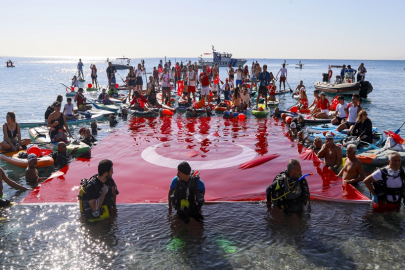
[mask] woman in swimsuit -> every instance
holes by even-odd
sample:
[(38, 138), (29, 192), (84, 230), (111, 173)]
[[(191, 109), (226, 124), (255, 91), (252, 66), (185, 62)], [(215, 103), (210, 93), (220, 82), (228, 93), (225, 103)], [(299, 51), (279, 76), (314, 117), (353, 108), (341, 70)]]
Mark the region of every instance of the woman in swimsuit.
[(136, 91), (139, 91), (140, 94), (143, 95), (143, 89), (142, 91), (143, 83), (142, 77), (142, 73), (146, 69), (142, 68), (141, 64), (138, 64), (138, 69), (135, 71), (136, 75), (136, 84), (135, 82), (136, 87)]
[(30, 139), (25, 139), (21, 140), (21, 137), (20, 126), (16, 121), (16, 117), (14, 112), (8, 112), (6, 116), (6, 120), (7, 122), (3, 125), (3, 129), (4, 141), (0, 143), (1, 150), (5, 150), (18, 151), (22, 148), (26, 148), (24, 147), (29, 144), (31, 141)]
[(51, 104), (53, 105), (48, 106), (48, 107), (45, 113), (45, 120), (47, 120), (49, 116), (53, 111), (54, 113), (54, 108), (55, 104), (59, 102), (61, 104), (62, 104), (63, 98), (63, 96), (62, 95), (58, 95), (56, 100)]
[(131, 89), (134, 93), (135, 91), (136, 84), (135, 86), (136, 80), (136, 73), (135, 73), (133, 68), (131, 65), (130, 70), (127, 76), (128, 78), (128, 86), (129, 90), (128, 99), (131, 99)]
[(239, 87), (236, 87), (235, 90), (234, 94), (232, 96), (232, 100), (233, 104), (232, 109), (234, 109), (236, 111), (240, 111), (241, 107), (241, 96), (239, 91)]
[(67, 140), (66, 131), (68, 132), (70, 138), (72, 135), (67, 124), (65, 115), (64, 114), (60, 112), (61, 106), (60, 102), (55, 105), (55, 111), (49, 116), (48, 120), (48, 124), (47, 126), (51, 128), (50, 131), (50, 137), (52, 142), (66, 141)]
[(230, 69), (228, 73), (229, 75), (229, 81), (233, 82), (234, 80), (234, 72), (235, 74), (233, 67), (230, 65), (229, 64)]

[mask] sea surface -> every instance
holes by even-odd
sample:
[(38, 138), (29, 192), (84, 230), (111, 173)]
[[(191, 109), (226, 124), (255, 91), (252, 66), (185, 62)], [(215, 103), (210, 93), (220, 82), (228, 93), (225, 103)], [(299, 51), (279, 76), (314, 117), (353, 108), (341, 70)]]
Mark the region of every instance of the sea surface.
[[(117, 219), (92, 225), (86, 224), (81, 220), (77, 205), (17, 205), (0, 210), (0, 266), (4, 269), (257, 269), (399, 269), (405, 267), (405, 234), (404, 212), (383, 214), (373, 212), (370, 205), (313, 201), (311, 214), (304, 216), (281, 216), (269, 214), (264, 203), (253, 203), (247, 202), (208, 204), (203, 207), (205, 219), (203, 224), (192, 222), (186, 225), (168, 214), (166, 204), (119, 205)], [(60, 94), (64, 96), (67, 90), (60, 83), (70, 86), (71, 78), (75, 75), (78, 58), (41, 57), (1, 57), (1, 63), (11, 59), (15, 62), (15, 68), (0, 68), (0, 115), (5, 123), (7, 111), (14, 111), (19, 122), (43, 119), (45, 110)], [(321, 80), (329, 65), (351, 64), (355, 70), (363, 61), (368, 71), (365, 79), (372, 83), (374, 90), (362, 104), (374, 126), (381, 130), (396, 130), (405, 120), (403, 111), (404, 93), (405, 61), (320, 60), (287, 59), (288, 85), (294, 89), (303, 79), (310, 101), (314, 83)], [(90, 64), (96, 64), (99, 76), (97, 81), (104, 86), (107, 82), (105, 71), (107, 66), (106, 58), (83, 58), (86, 84), (90, 82)], [(0, 161), (0, 165), (11, 179), (25, 186), (31, 186), (25, 181), (24, 170)], [(268, 65), (268, 70), (277, 73), (285, 59), (248, 59), (249, 69), (253, 60)], [(3, 184), (7, 198), (17, 203), (29, 193), (14, 190)], [(100, 141), (114, 129), (126, 126), (124, 122), (111, 129), (105, 120), (99, 124), (100, 131), (97, 137)], [(280, 98), (280, 109), (288, 108), (296, 101), (287, 95)], [(144, 64), (149, 73), (161, 58), (146, 58)], [(220, 68), (221, 81), (227, 77), (226, 68)], [(119, 71), (117, 82), (126, 75), (127, 71)], [(172, 61), (198, 60), (182, 58), (166, 58)], [(303, 69), (295, 68), (299, 60), (304, 64)], [(40, 171), (44, 175), (51, 175), (52, 167), (45, 172)], [(24, 129), (21, 137), (28, 137), (28, 130)], [(132, 65), (138, 63), (141, 59), (132, 59)], [(72, 128), (76, 133), (83, 124)], [(362, 185), (358, 188), (369, 196)], [(375, 169), (367, 167), (365, 171), (369, 173)], [(334, 76), (341, 70), (333, 69)]]

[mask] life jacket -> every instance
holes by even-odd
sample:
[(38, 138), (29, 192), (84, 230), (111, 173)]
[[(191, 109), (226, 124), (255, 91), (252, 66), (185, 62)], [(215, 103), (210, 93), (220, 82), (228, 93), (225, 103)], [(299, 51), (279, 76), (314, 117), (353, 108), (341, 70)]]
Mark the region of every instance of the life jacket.
[[(93, 212), (86, 195), (86, 188), (90, 181), (94, 181), (97, 177), (97, 173), (96, 175), (94, 175), (89, 179), (83, 178), (85, 179), (81, 179), (81, 186), (79, 190), (78, 201), (79, 199), (80, 213), (83, 215), (87, 218), (87, 221), (92, 222), (98, 221), (106, 219), (110, 217), (109, 210), (107, 205), (102, 205), (102, 207), (97, 211)], [(97, 194), (98, 193), (102, 190), (97, 190)]]
[(188, 185), (183, 181), (177, 179), (177, 185), (173, 193), (170, 197), (170, 199), (180, 218), (183, 219), (187, 219), (191, 216), (194, 216), (199, 214), (202, 207), (204, 203), (204, 196), (202, 192), (198, 191), (198, 184), (200, 179), (198, 170), (197, 172), (192, 172)]
[(297, 131), (301, 131), (305, 126), (305, 122), (302, 122), (302, 123), (298, 121), (298, 118), (293, 118), (292, 122), (295, 122)]
[[(398, 176), (394, 177), (388, 174), (388, 171), (386, 167), (378, 169), (382, 172), (382, 180), (377, 181), (372, 183), (373, 188), (376, 195), (377, 195), (379, 202), (381, 199), (381, 201), (394, 204), (400, 204), (401, 200), (404, 196), (405, 178), (405, 173), (402, 167), (400, 167), (400, 172)], [(387, 181), (390, 177), (394, 179), (400, 177), (402, 181), (402, 187), (396, 188), (391, 188), (387, 187)], [(387, 201), (387, 195), (392, 195), (394, 201)], [(398, 196), (398, 200), (395, 200), (396, 196)]]
[(70, 157), (67, 153), (67, 152), (64, 154), (59, 151), (57, 151), (50, 154), (50, 156), (54, 159), (55, 163), (55, 167), (57, 167), (61, 168), (67, 165), (70, 159)]
[(310, 200), (310, 194), (308, 184), (305, 178), (300, 181), (297, 179), (290, 178), (287, 174), (286, 170), (278, 174), (275, 178), (273, 182), (266, 190), (267, 201), (272, 201), (273, 205), (285, 212), (301, 212), (306, 209), (309, 213), (311, 211)]

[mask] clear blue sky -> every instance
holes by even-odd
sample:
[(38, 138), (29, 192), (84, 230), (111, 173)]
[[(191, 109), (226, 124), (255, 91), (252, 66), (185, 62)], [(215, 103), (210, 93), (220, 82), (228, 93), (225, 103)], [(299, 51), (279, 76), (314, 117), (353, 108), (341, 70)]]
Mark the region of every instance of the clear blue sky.
[(137, 1), (105, 0), (91, 1), (84, 0), (56, 1), (29, 1), (25, 0), (13, 1), (0, 0), (1, 4), (0, 15), (0, 56), (97, 56), (108, 57), (124, 55), (130, 57), (196, 57), (202, 53), (211, 51), (211, 44), (219, 51), (233, 52), (234, 57), (247, 58), (346, 59), (405, 59), (404, 43), (405, 9), (405, 0), (392, 1), (358, 0), (354, 1), (296, 0), (238, 1), (214, 0), (200, 1), (167, 0)]

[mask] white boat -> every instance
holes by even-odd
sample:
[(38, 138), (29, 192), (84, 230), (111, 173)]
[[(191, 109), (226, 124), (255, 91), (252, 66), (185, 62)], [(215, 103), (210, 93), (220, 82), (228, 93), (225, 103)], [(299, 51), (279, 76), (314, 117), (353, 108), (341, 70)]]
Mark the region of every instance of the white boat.
[(332, 78), (333, 73), (330, 67), (341, 68), (343, 66), (329, 66), (328, 73), (323, 73), (323, 82), (317, 82), (314, 84), (314, 88), (320, 91), (334, 95), (339, 94), (347, 95), (358, 94), (361, 96), (359, 97), (367, 98), (367, 95), (372, 92), (373, 88), (370, 82), (366, 81), (355, 82), (355, 77), (348, 73), (345, 73), (344, 78), (341, 77), (340, 73), (336, 76), (333, 82), (329, 82)]
[(207, 65), (212, 66), (216, 64), (220, 67), (227, 67), (230, 65), (233, 67), (237, 67), (240, 65), (244, 66), (243, 65), (248, 61), (245, 59), (238, 59), (232, 58), (232, 54), (228, 53), (222, 53), (216, 52), (213, 45), (212, 47), (212, 53), (208, 53), (213, 55), (213, 60), (211, 61), (207, 61), (203, 59), (201, 54), (199, 61), (198, 59), (198, 66), (201, 67), (204, 65)]
[[(122, 58), (116, 58), (116, 60), (112, 61), (111, 60), (113, 66), (118, 70), (120, 70), (129, 69), (131, 65), (130, 64), (131, 59), (127, 58), (123, 56)], [(107, 62), (110, 62), (109, 58), (107, 58)]]

